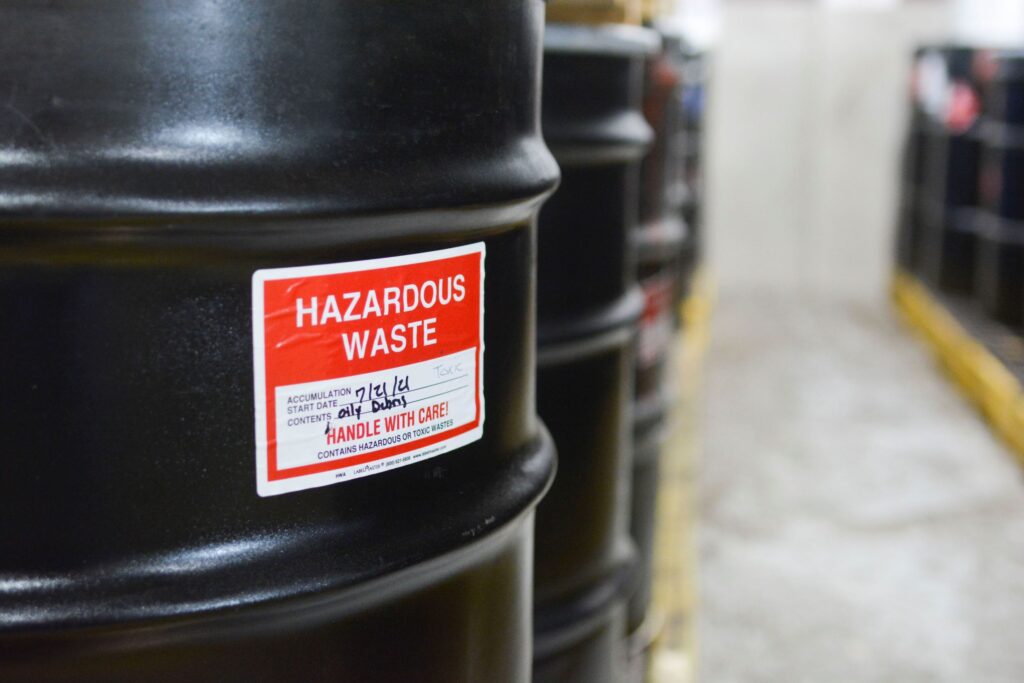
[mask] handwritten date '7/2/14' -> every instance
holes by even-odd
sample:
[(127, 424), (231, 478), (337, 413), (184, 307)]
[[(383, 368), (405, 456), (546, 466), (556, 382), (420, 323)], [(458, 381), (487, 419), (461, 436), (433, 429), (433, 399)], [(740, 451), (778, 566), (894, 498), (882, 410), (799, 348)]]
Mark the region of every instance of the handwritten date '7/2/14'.
[[(380, 382), (370, 382), (354, 389), (356, 400), (341, 407), (336, 415), (338, 419), (353, 417), (359, 419), (364, 411), (364, 404), (369, 404), (371, 414), (395, 408), (405, 408), (408, 402), (406, 395), (410, 390), (410, 383), (408, 375), (402, 376), (397, 375), (392, 377), (390, 381)], [(330, 431), (329, 423), (326, 431)]]

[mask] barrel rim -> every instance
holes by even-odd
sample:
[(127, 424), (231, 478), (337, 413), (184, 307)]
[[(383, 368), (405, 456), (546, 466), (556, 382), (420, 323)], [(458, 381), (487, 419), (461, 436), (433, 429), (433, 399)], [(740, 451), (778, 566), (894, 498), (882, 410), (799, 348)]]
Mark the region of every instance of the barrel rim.
[(545, 52), (599, 56), (642, 57), (657, 53), (661, 48), (662, 39), (658, 32), (650, 28), (621, 24), (583, 25), (554, 22), (545, 27), (544, 44)]
[[(196, 575), (180, 569), (180, 560), (172, 559), (163, 573), (170, 571), (176, 585), (191, 589), (178, 594), (178, 600), (156, 603), (151, 580), (161, 572), (159, 564), (146, 567), (133, 560), (128, 567), (138, 574), (126, 583), (126, 572), (111, 572), (109, 566), (98, 567), (92, 573), (79, 573), (76, 580), (56, 583), (44, 576), (13, 576), (0, 574), (0, 588), (5, 599), (0, 605), (0, 641), (49, 633), (58, 634), (143, 624), (155, 630), (183, 621), (226, 619), (229, 623), (237, 610), (288, 609), (297, 602), (307, 606), (321, 600), (354, 604), (363, 599), (373, 601), (374, 586), (419, 567), (444, 567), (464, 557), (467, 563), (482, 552), (474, 549), (493, 547), (488, 539), (499, 538), (533, 511), (553, 483), (556, 466), (556, 452), (552, 436), (538, 418), (536, 437), (494, 477), (494, 487), (481, 488), (479, 495), (488, 497), (493, 489), (512, 492), (504, 502), (509, 514), (491, 514), (491, 519), (469, 531), (449, 525), (448, 542), (434, 555), (419, 561), (415, 558), (367, 576), (317, 574), (268, 590), (245, 585), (230, 594), (198, 596), (194, 590)], [(248, 575), (256, 567), (273, 564), (284, 549), (279, 544), (263, 548), (258, 557), (247, 557), (244, 568), (227, 561), (219, 573), (235, 577)], [(16, 580), (26, 587), (19, 592), (11, 587)], [(509, 484), (507, 480), (529, 482), (528, 486)]]
[(996, 120), (991, 117), (987, 117), (978, 124), (978, 134), (987, 146), (1018, 150), (1024, 150), (1024, 123), (1013, 123)]
[(633, 429), (634, 449), (641, 447), (647, 447), (655, 443), (662, 444), (667, 438), (671, 400), (666, 391), (662, 390), (649, 396), (637, 398), (634, 402)]
[(379, 222), (400, 220), (419, 215), (451, 214), (457, 220), (461, 214), (479, 214), (487, 209), (504, 210), (536, 207), (555, 191), (560, 181), (561, 173), (553, 154), (538, 134), (529, 140), (522, 154), (495, 156), (484, 161), (492, 166), (532, 166), (529, 181), (523, 179), (501, 186), (468, 181), (471, 176), (478, 179), (486, 175), (467, 168), (458, 201), (430, 194), (402, 196), (403, 202), (352, 203), (349, 196), (322, 192), (294, 193), (287, 198), (275, 195), (261, 202), (252, 197), (238, 197), (206, 202), (186, 200), (168, 196), (144, 196), (128, 194), (95, 193), (84, 187), (73, 186), (71, 196), (51, 205), (41, 205), (39, 187), (29, 192), (9, 190), (0, 197), (0, 234), (11, 227), (58, 231), (64, 235), (74, 228), (115, 230), (130, 227), (135, 233), (164, 235), (176, 228), (216, 227), (220, 229), (244, 227), (246, 232), (271, 224), (284, 225), (302, 221), (304, 231), (311, 222), (324, 223), (343, 221)]
[(620, 608), (625, 619), (627, 603), (639, 577), (639, 569), (636, 546), (632, 539), (627, 537), (621, 540), (619, 556), (611, 569), (567, 596), (535, 605), (534, 612), (534, 662), (544, 661), (585, 638), (597, 630)]
[(989, 242), (997, 242), (1007, 246), (1024, 247), (1024, 219), (1016, 220), (1005, 218), (990, 210), (975, 209), (970, 216), (971, 231), (980, 239)]
[(638, 260), (644, 264), (663, 264), (672, 261), (687, 240), (690, 232), (683, 217), (674, 211), (641, 226), (634, 234), (637, 247)]
[(480, 239), (516, 228), (535, 219), (536, 212), (557, 187), (557, 181), (552, 181), (542, 193), (509, 202), (455, 207), (348, 215), (333, 215), (221, 213), (184, 215), (162, 214), (148, 216), (120, 215), (81, 217), (76, 218), (0, 215), (0, 236), (4, 241), (0, 261), (6, 252), (40, 250), (47, 263), (70, 259), (95, 261), (101, 254), (128, 263), (145, 254), (160, 253), (162, 263), (180, 262), (195, 264), (194, 252), (227, 251), (232, 254), (221, 257), (236, 262), (239, 255), (284, 254), (319, 248), (376, 248), (393, 244), (395, 239)]
[(596, 353), (623, 343), (635, 335), (634, 326), (642, 314), (645, 302), (643, 293), (638, 285), (634, 285), (625, 294), (609, 304), (570, 318), (540, 322), (538, 326), (538, 365), (549, 365), (564, 357), (577, 358), (590, 352)]

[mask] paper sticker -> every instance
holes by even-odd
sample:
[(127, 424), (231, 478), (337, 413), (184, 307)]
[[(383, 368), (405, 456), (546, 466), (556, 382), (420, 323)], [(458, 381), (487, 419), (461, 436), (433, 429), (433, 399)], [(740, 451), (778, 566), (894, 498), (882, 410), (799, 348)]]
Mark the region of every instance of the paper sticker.
[(479, 244), (404, 256), (314, 266), (260, 270), (252, 278), (257, 490), (262, 497), (332, 484), (379, 473), (439, 455), (476, 441), (482, 436), (484, 419), (483, 374), (483, 297), (485, 244)]
[(668, 352), (674, 332), (672, 309), (675, 293), (675, 280), (670, 274), (650, 276), (641, 283), (645, 301), (644, 309), (639, 326), (637, 342), (637, 361), (640, 367), (648, 368), (662, 361)]

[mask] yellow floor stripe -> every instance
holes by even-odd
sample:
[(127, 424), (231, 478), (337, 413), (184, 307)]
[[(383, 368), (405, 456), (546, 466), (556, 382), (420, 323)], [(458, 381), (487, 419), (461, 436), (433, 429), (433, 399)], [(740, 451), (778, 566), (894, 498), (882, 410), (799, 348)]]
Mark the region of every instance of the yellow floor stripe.
[(655, 578), (652, 618), (661, 628), (654, 646), (650, 676), (651, 683), (687, 683), (695, 678), (697, 641), (693, 618), (697, 599), (696, 562), (694, 475), (699, 449), (699, 398), (703, 357), (709, 341), (710, 316), (713, 305), (712, 289), (707, 274), (697, 273), (691, 295), (682, 305), (683, 331), (676, 352), (675, 370), (680, 390), (673, 417), (673, 428), (663, 456), (659, 490), (655, 553)]
[[(658, 505), (658, 520), (655, 555), (654, 621), (662, 626), (653, 650), (651, 683), (689, 683), (696, 679), (698, 640), (694, 627), (697, 599), (694, 474), (699, 451), (699, 405), (703, 360), (710, 336), (710, 318), (714, 303), (710, 283), (705, 274), (697, 276), (691, 296), (683, 303), (683, 335), (676, 352), (680, 392), (674, 415), (675, 426), (664, 455)], [(1024, 388), (1011, 371), (979, 341), (972, 337), (950, 312), (913, 277), (899, 272), (894, 278), (892, 292), (896, 307), (909, 326), (932, 348), (945, 372), (1024, 462)]]
[(937, 299), (915, 278), (905, 273), (897, 273), (893, 278), (892, 295), (897, 309), (908, 324), (928, 343), (946, 372), (970, 401), (975, 404), (993, 428), (1014, 450), (1018, 457), (1024, 462), (1024, 391), (1019, 380), (984, 344), (975, 339)]

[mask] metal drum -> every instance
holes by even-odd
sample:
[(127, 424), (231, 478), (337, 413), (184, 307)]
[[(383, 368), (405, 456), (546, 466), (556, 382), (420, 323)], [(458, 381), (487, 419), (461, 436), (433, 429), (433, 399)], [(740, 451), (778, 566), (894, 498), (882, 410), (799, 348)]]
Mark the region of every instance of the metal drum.
[(627, 626), (637, 650), (646, 650), (653, 633), (645, 624), (650, 603), (653, 574), (654, 532), (659, 483), (658, 463), (667, 433), (670, 409), (674, 396), (671, 348), (676, 339), (674, 317), (680, 268), (680, 252), (684, 243), (685, 231), (677, 216), (670, 213), (660, 222), (644, 226), (640, 233), (638, 277), (644, 297), (644, 310), (639, 323), (634, 371), (634, 442), (630, 528), (632, 537), (638, 548), (638, 580), (629, 602)]
[(920, 47), (915, 53), (912, 69), (910, 96), (910, 111), (907, 134), (902, 155), (900, 201), (897, 222), (896, 261), (902, 267), (910, 273), (917, 268), (920, 257), (922, 239), (921, 198), (925, 168), (926, 134), (929, 115), (925, 108), (926, 104), (922, 90), (926, 63), (922, 61), (928, 51)]
[(681, 53), (676, 56), (682, 76), (681, 109), (683, 124), (676, 139), (682, 151), (678, 153), (682, 158), (683, 191), (681, 206), (681, 213), (686, 229), (686, 238), (683, 248), (677, 305), (689, 293), (694, 273), (699, 265), (704, 237), (703, 212), (704, 176), (702, 152), (705, 111), (707, 104), (707, 56), (682, 43), (679, 47)]
[(925, 165), (922, 194), (918, 199), (921, 203), (922, 236), (920, 269), (925, 280), (942, 291), (953, 293), (969, 293), (973, 287), (976, 238), (974, 229), (975, 215), (974, 210), (978, 204), (978, 178), (981, 144), (979, 119), (981, 101), (973, 75), (974, 50), (969, 48), (947, 48), (932, 52), (926, 59), (934, 59), (936, 70), (945, 69), (945, 82), (941, 106), (925, 125)]
[(550, 24), (544, 39), (543, 134), (563, 169), (562, 186), (540, 213), (538, 273), (538, 410), (551, 430), (559, 450), (559, 472), (551, 491), (537, 512), (535, 681), (603, 683), (622, 680), (625, 673), (625, 610), (635, 553), (628, 533), (634, 345), (635, 325), (644, 304), (636, 282), (635, 237), (639, 164), (652, 134), (641, 112), (644, 57), (657, 48), (657, 35), (648, 30), (626, 26), (590, 28)]
[(645, 305), (638, 329), (635, 369), (634, 444), (632, 478), (631, 535), (638, 549), (638, 580), (628, 605), (627, 624), (634, 671), (643, 672), (655, 629), (648, 619), (652, 583), (654, 540), (659, 465), (672, 389), (670, 385), (670, 350), (675, 334), (675, 320), (682, 254), (686, 233), (681, 216), (684, 195), (680, 190), (683, 149), (676, 143), (683, 120), (680, 111), (682, 74), (675, 59), (681, 44), (673, 36), (662, 34), (662, 51), (648, 60), (644, 104), (645, 115), (654, 132), (654, 141), (642, 165), (641, 177), (640, 226), (638, 233), (638, 280), (644, 295)]
[(657, 494), (660, 481), (661, 458), (665, 443), (665, 429), (653, 429), (637, 432), (634, 446), (632, 479), (633, 495), (630, 528), (631, 535), (638, 548), (639, 564), (637, 584), (630, 598), (627, 611), (627, 624), (630, 665), (630, 681), (637, 683), (646, 680), (650, 665), (652, 650), (662, 628), (664, 614), (655, 614), (650, 610), (653, 588), (653, 552), (655, 544), (657, 513)]
[(292, 3), (284, 0), (52, 2), (13, 0), (0, 6), (0, 302), (0, 413), (5, 469), (0, 485), (0, 681), (382, 681), (524, 683), (530, 680), (533, 510), (553, 474), (554, 451), (534, 413), (535, 211), (557, 182), (558, 169), (539, 135), (538, 93), (543, 7), (539, 0)]
[(1024, 318), (1024, 194), (1021, 190), (1024, 185), (1024, 52), (1000, 52), (987, 56), (992, 62), (993, 80), (988, 89), (985, 120), (981, 127), (983, 146), (979, 190), (983, 214), (977, 222), (977, 248), (975, 274), (975, 293), (986, 312), (1002, 322), (1013, 325), (1020, 324)]
[(670, 219), (677, 223), (681, 222), (681, 209), (688, 199), (688, 189), (683, 171), (687, 151), (684, 146), (684, 124), (682, 108), (683, 76), (680, 63), (681, 43), (677, 36), (661, 32), (662, 50), (648, 60), (646, 64), (643, 111), (646, 119), (654, 131), (653, 141), (642, 163), (639, 220), (642, 230), (658, 230), (658, 225)]

